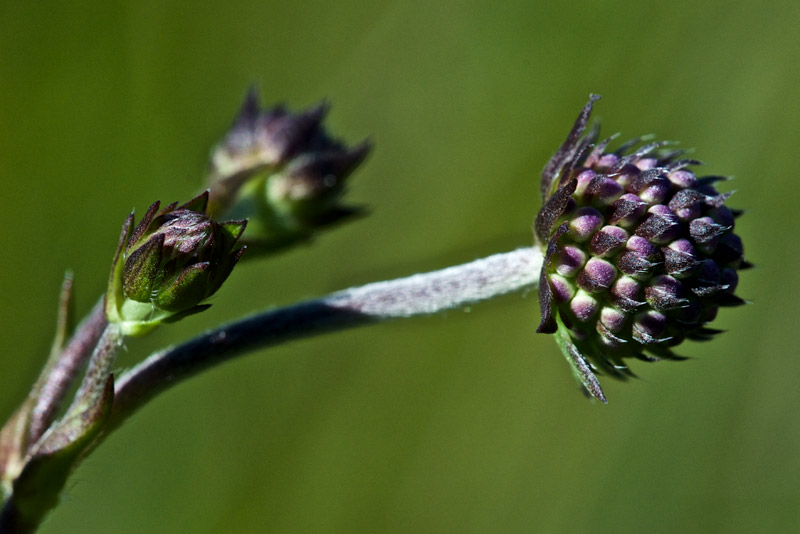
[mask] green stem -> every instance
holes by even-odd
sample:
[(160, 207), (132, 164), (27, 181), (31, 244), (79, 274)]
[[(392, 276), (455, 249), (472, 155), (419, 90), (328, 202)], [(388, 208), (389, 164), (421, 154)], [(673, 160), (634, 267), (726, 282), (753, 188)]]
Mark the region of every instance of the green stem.
[(96, 347), (89, 361), (86, 373), (72, 403), (62, 418), (51, 425), (33, 447), (22, 472), (13, 485), (13, 494), (8, 497), (0, 514), (0, 533), (16, 534), (33, 532), (50, 509), (57, 504), (59, 495), (69, 475), (78, 463), (114, 429), (154, 396), (186, 378), (244, 353), (292, 340), (386, 320), (426, 315), (464, 306), (504, 294), (537, 286), (543, 256), (536, 248), (524, 248), (441, 270), (349, 289), (318, 299), (258, 314), (221, 327), (182, 344), (156, 353), (122, 375), (114, 388), (112, 372), (122, 336), (117, 325), (89, 320), (87, 324), (103, 324), (102, 334), (96, 337)]

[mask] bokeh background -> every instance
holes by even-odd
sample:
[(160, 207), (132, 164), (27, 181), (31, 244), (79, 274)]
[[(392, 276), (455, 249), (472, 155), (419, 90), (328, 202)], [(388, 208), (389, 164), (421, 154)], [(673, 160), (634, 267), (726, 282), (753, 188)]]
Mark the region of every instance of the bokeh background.
[(200, 188), (209, 149), (229, 124), (248, 85), (259, 83), (265, 102), (285, 101), (296, 109), (326, 99), (334, 105), (326, 124), (352, 144), (368, 136), (377, 147), (352, 182), (349, 199), (372, 208), (372, 215), (266, 263), (248, 263), (236, 271), (207, 312), (128, 344), (119, 366), (130, 366), (151, 351), (243, 314), (358, 284), (430, 270), (532, 243), (531, 223), (539, 204), (536, 179), (591, 91), (604, 95), (596, 110), (606, 130), (628, 137), (651, 132), (694, 148), (707, 173), (733, 175), (731, 205), (748, 210), (737, 226), (756, 268), (742, 275), (739, 293), (754, 305), (722, 312), (715, 326), (729, 331), (714, 342), (680, 347), (695, 359), (682, 363), (633, 364), (641, 379), (626, 383), (604, 380), (609, 406), (595, 405), (582, 398), (552, 339), (534, 334), (539, 312), (535, 294), (507, 296), (466, 310), (327, 335), (252, 354), (182, 384), (153, 401), (99, 448), (75, 473), (61, 503), (42, 529), (45, 533), (392, 532), (788, 532), (800, 522), (800, 420), (797, 413), (799, 248), (791, 226), (798, 221), (797, 149), (800, 142), (800, 2), (530, 2), (253, 2), (13, 2), (0, 2), (0, 348), (0, 416), (7, 417), (33, 382), (50, 344), (60, 281), (66, 267), (76, 271), (78, 311), (85, 314), (102, 291), (121, 223), (132, 207), (141, 212), (154, 200), (186, 199)]

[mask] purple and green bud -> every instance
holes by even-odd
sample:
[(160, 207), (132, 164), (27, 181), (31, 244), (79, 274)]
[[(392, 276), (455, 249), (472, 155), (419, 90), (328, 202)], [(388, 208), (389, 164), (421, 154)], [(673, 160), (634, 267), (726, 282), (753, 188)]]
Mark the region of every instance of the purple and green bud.
[(545, 255), (540, 281), (541, 322), (537, 332), (555, 334), (559, 344), (587, 393), (605, 402), (605, 397), (593, 372), (602, 372), (621, 379), (632, 375), (625, 360), (632, 358), (650, 361), (661, 359), (683, 359), (672, 350), (685, 339), (707, 340), (719, 332), (706, 325), (715, 318), (719, 307), (740, 305), (745, 302), (733, 294), (738, 281), (737, 271), (751, 266), (744, 259), (741, 239), (733, 233), (736, 212), (723, 205), (730, 194), (719, 194), (713, 186), (720, 176), (698, 177), (688, 168), (700, 162), (680, 158), (682, 151), (667, 151), (668, 143), (658, 142), (639, 146), (642, 139), (635, 139), (614, 152), (606, 151), (611, 139), (598, 142), (598, 128), (585, 133), (592, 107), (598, 97), (592, 96), (582, 111), (564, 144), (548, 163), (542, 175), (543, 206), (535, 222), (537, 240)]
[(281, 106), (262, 110), (256, 89), (251, 88), (233, 125), (220, 143), (212, 150), (208, 186), (210, 190), (209, 215), (216, 219), (248, 219), (249, 223), (241, 241), (251, 249), (248, 256), (275, 251), (310, 239), (317, 231), (360, 214), (362, 209), (339, 204), (348, 178), (367, 156), (371, 146), (365, 142), (351, 149), (329, 135), (321, 125), (328, 108), (323, 104), (304, 111), (294, 114)]
[(159, 212), (160, 202), (153, 203), (135, 228), (133, 213), (128, 217), (124, 225), (112, 267), (106, 299), (106, 314), (109, 321), (118, 324), (123, 335), (143, 335), (161, 323), (173, 321), (208, 308), (203, 302), (213, 295), (227, 278), (244, 251), (238, 242), (246, 226), (247, 220), (219, 223), (211, 220), (206, 213), (209, 196), (208, 190), (180, 207), (174, 202)]

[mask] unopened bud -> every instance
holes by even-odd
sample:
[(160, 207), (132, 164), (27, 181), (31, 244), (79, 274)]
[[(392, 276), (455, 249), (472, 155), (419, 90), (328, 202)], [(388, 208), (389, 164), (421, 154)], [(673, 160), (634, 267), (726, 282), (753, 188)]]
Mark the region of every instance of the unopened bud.
[(537, 239), (546, 257), (540, 279), (541, 321), (538, 332), (556, 333), (562, 350), (586, 389), (595, 397), (606, 400), (592, 371), (601, 371), (622, 379), (631, 374), (624, 361), (627, 357), (651, 361), (664, 358), (681, 359), (670, 350), (685, 338), (707, 340), (716, 332), (705, 325), (715, 317), (720, 306), (735, 306), (745, 302), (733, 294), (738, 282), (737, 270), (751, 266), (744, 259), (741, 239), (733, 233), (735, 212), (722, 205), (730, 194), (719, 194), (712, 186), (720, 177), (697, 178), (687, 167), (698, 163), (693, 160), (676, 160), (681, 151), (664, 152), (665, 143), (653, 143), (637, 148), (640, 138), (611, 153), (604, 152), (610, 140), (596, 142), (597, 129), (584, 136), (595, 96), (581, 113), (565, 143), (546, 167), (542, 177), (543, 206), (535, 224)]
[(134, 218), (132, 213), (126, 220), (112, 268), (106, 299), (106, 313), (109, 321), (119, 324), (123, 335), (143, 335), (161, 323), (175, 320), (208, 307), (202, 303), (217, 291), (228, 276), (245, 250), (236, 244), (246, 225), (246, 221), (214, 222), (205, 215), (208, 198), (208, 191), (183, 205), (171, 204), (159, 212), (159, 201), (151, 205), (138, 225), (133, 229)]
[(262, 110), (256, 89), (251, 89), (234, 123), (223, 139), (212, 151), (208, 185), (210, 189), (209, 215), (216, 219), (249, 219), (249, 224), (240, 242), (250, 247), (249, 257), (287, 247), (311, 238), (317, 231), (361, 213), (359, 208), (339, 205), (348, 178), (367, 156), (371, 146), (365, 142), (351, 149), (329, 135), (321, 125), (328, 107), (321, 105), (294, 114), (282, 106)]

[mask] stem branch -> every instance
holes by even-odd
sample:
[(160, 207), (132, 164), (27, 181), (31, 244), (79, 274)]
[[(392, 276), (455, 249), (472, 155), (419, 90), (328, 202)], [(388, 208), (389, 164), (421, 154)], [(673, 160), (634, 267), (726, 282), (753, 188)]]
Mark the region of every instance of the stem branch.
[(99, 340), (108, 325), (105, 315), (103, 304), (103, 299), (100, 299), (85, 320), (79, 325), (70, 341), (57, 357), (52, 360), (42, 374), (42, 381), (32, 414), (29, 433), (29, 443), (35, 443), (41, 437), (54, 420), (68, 391), (78, 377), (81, 368), (86, 364)]
[(106, 433), (111, 431), (150, 399), (169, 387), (201, 371), (246, 352), (282, 343), (291, 340), (395, 318), (404, 318), (440, 312), (515, 291), (537, 286), (542, 262), (542, 254), (536, 248), (522, 248), (445, 269), (394, 280), (374, 283), (341, 291), (322, 298), (258, 314), (221, 327), (184, 343), (153, 354), (138, 365), (121, 375), (117, 381), (114, 402)]

